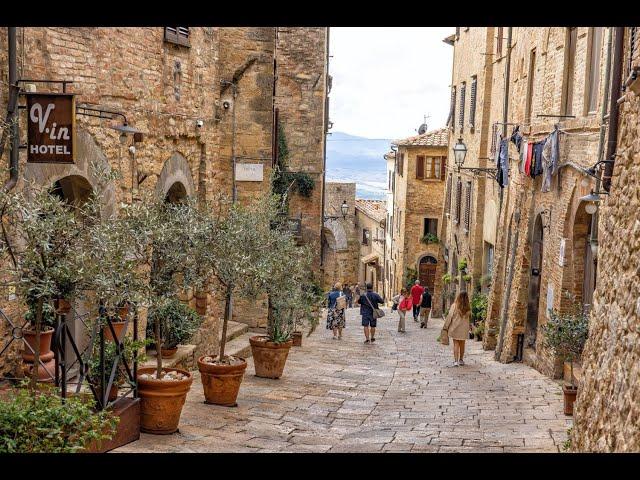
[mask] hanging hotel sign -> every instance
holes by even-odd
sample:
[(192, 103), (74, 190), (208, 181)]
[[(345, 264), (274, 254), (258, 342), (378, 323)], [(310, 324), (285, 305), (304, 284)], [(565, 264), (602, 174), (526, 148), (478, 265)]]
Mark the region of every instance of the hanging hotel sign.
[(27, 134), (28, 138), (27, 153), (27, 161), (34, 163), (61, 163), (65, 164), (74, 163), (75, 129), (75, 94), (57, 93), (26, 93), (27, 103)]

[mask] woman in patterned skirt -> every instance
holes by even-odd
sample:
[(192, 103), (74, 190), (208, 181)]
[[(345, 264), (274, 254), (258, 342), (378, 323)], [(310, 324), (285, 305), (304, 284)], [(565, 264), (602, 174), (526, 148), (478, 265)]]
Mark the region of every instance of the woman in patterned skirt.
[[(342, 330), (345, 325), (345, 316), (346, 298), (342, 291), (342, 285), (339, 281), (327, 295), (327, 304), (328, 310), (326, 328), (333, 331), (333, 339), (342, 339)], [(337, 299), (343, 297), (340, 301)]]

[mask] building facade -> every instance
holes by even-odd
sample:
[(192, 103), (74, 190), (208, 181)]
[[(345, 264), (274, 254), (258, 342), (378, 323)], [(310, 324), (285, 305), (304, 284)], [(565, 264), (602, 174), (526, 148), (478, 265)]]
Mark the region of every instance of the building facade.
[[(127, 28), (18, 27), (17, 42), (17, 73), (22, 91), (61, 92), (62, 84), (37, 82), (41, 80), (66, 80), (66, 92), (76, 95), (76, 158), (74, 164), (26, 164), (26, 152), (20, 150), (19, 175), (38, 184), (57, 186), (66, 198), (76, 202), (93, 190), (95, 181), (94, 165), (119, 169), (122, 179), (108, 186), (104, 200), (105, 212), (114, 211), (120, 202), (129, 203), (143, 191), (153, 192), (158, 198), (178, 199), (184, 197), (213, 201), (221, 194), (232, 197), (234, 164), (249, 164), (263, 173), (238, 178), (235, 185), (239, 202), (245, 202), (271, 189), (270, 174), (274, 159), (274, 117), (277, 108), (290, 139), (291, 169), (309, 169), (315, 183), (311, 198), (299, 199), (293, 194), (291, 212), (302, 219), (304, 240), (313, 245), (320, 245), (326, 116), (328, 28), (273, 28), (161, 27)], [(216, 352), (223, 303), (214, 283), (210, 292), (208, 314), (195, 338), (196, 354)], [(4, 80), (0, 95), (0, 107), (6, 111), (9, 97), (7, 27), (0, 29), (0, 77)], [(143, 133), (141, 141), (121, 137), (111, 126), (122, 123), (122, 113), (129, 125)], [(10, 316), (19, 316), (20, 307), (14, 298), (3, 298), (0, 307)], [(255, 308), (251, 318), (243, 316), (242, 309), (234, 310), (234, 320), (256, 322)], [(24, 114), (20, 113), (21, 144), (25, 143)], [(99, 119), (82, 113), (97, 112), (113, 119)], [(142, 318), (139, 332), (144, 335), (146, 321)], [(0, 335), (5, 336), (7, 325), (0, 324)], [(320, 264), (319, 252), (314, 263)]]
[(355, 219), (358, 237), (360, 242), (358, 282), (362, 288), (367, 283), (371, 283), (375, 291), (383, 295), (384, 291), (384, 271), (386, 226), (386, 201), (356, 199), (356, 215)]
[[(391, 225), (389, 255), (393, 278), (389, 288), (391, 296), (400, 292), (401, 288), (417, 279), (436, 297), (441, 295), (442, 286), (443, 260), (441, 248), (441, 219), (445, 187), (444, 183), (447, 159), (448, 129), (444, 128), (393, 142), (397, 149), (395, 153), (393, 176), (390, 181), (393, 194), (393, 205), (390, 218)], [(436, 317), (441, 312), (440, 303), (434, 302), (433, 313)]]

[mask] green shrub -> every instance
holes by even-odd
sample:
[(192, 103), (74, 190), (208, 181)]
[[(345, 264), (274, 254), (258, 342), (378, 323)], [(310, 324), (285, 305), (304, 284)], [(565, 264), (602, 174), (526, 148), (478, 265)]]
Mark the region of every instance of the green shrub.
[(150, 307), (147, 329), (148, 335), (152, 336), (156, 321), (160, 321), (161, 335), (163, 339), (163, 348), (167, 349), (174, 348), (179, 344), (183, 344), (190, 339), (197, 330), (202, 322), (202, 319), (195, 310), (179, 301), (177, 298), (171, 297), (165, 301), (162, 305)]
[(472, 319), (474, 323), (485, 320), (487, 312), (488, 299), (487, 295), (478, 292), (473, 295), (471, 301)]
[[(138, 362), (145, 362), (146, 356), (141, 351), (143, 347), (151, 343), (151, 337), (144, 340), (134, 340), (128, 336), (123, 339), (123, 356), (126, 360), (130, 368), (133, 368), (132, 363), (136, 358)], [(96, 336), (93, 347), (91, 356), (88, 363), (90, 379), (95, 379), (97, 386), (100, 373), (100, 349), (99, 336)], [(108, 379), (112, 367), (115, 362), (117, 355), (117, 350), (115, 342), (111, 341), (105, 341), (104, 360), (106, 374)], [(114, 384), (120, 385), (127, 380), (126, 370), (120, 359), (117, 369)]]
[(466, 269), (468, 265), (467, 260), (468, 259), (464, 258), (458, 262), (458, 270), (461, 271), (466, 270)]
[(421, 243), (426, 244), (431, 244), (435, 243), (435, 244), (439, 243), (439, 238), (435, 235), (431, 233), (427, 233), (427, 234), (420, 238)]
[(447, 273), (442, 276), (442, 280), (444, 284), (448, 284), (452, 281), (452, 277), (450, 273)]
[(73, 453), (81, 450), (93, 441), (109, 440), (114, 436), (119, 419), (107, 411), (97, 412), (93, 411), (94, 401), (79, 395), (70, 397), (63, 403), (53, 387), (42, 387), (41, 391), (34, 393), (22, 388), (10, 391), (8, 395), (0, 401), (0, 453)]

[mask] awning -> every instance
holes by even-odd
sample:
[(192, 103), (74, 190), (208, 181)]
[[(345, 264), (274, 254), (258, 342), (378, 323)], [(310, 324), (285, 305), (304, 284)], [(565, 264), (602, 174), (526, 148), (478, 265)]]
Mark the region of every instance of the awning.
[(372, 253), (362, 258), (362, 262), (365, 264), (373, 263), (377, 263), (379, 256), (377, 253)]

